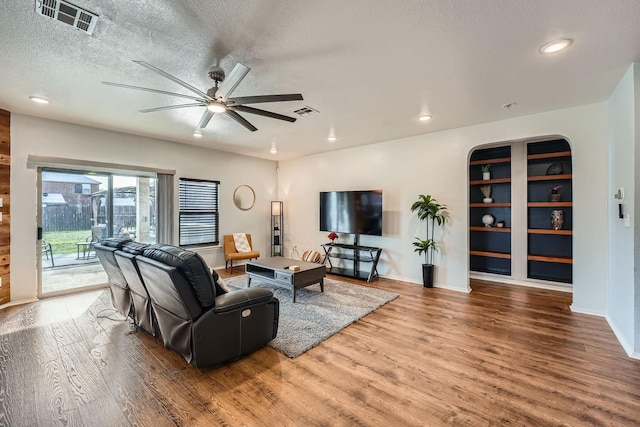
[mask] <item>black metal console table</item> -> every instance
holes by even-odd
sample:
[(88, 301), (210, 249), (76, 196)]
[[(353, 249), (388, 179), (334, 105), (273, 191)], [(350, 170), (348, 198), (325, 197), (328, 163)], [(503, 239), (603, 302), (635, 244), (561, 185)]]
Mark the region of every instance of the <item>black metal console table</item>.
[[(381, 248), (357, 245), (341, 244), (323, 244), (322, 246), (329, 264), (328, 273), (361, 279), (369, 281), (378, 277), (377, 264), (379, 260), (382, 250)], [(334, 266), (330, 259), (338, 259), (345, 260), (345, 263), (352, 264), (353, 268)], [(370, 269), (360, 269), (360, 263), (366, 263), (370, 264)]]

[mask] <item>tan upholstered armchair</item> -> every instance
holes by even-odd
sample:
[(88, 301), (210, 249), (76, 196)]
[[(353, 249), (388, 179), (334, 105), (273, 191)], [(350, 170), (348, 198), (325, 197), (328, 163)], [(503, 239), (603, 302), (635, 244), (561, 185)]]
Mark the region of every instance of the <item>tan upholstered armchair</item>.
[(249, 245), (253, 250), (249, 252), (239, 252), (236, 248), (234, 239), (233, 235), (223, 235), (223, 243), (225, 259), (225, 266), (227, 270), (231, 269), (233, 272), (233, 260), (244, 260), (257, 258), (260, 256), (260, 252), (253, 249), (252, 241), (250, 233), (246, 235)]

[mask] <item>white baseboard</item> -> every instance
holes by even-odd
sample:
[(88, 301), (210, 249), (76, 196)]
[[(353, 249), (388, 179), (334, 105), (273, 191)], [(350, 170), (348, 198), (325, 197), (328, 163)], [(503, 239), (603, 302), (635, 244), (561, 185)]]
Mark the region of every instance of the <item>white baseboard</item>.
[(517, 280), (510, 278), (512, 277), (485, 273), (470, 273), (469, 277), (472, 279), (495, 282), (519, 286), (523, 286), (565, 292), (572, 293), (572, 289), (571, 285), (561, 284), (552, 282), (533, 280)]
[(640, 353), (634, 351), (633, 346), (629, 343), (626, 340), (615, 324), (610, 317), (606, 314), (605, 318), (611, 329), (619, 342), (627, 354), (630, 358), (639, 359), (640, 361)]
[(601, 312), (595, 311), (574, 306), (576, 305), (571, 304), (569, 307), (571, 311), (571, 312), (595, 316), (600, 317), (605, 317), (605, 314)]
[(0, 310), (10, 307), (20, 305), (26, 304), (38, 301), (38, 298), (30, 298), (30, 299), (15, 301), (11, 301), (11, 302), (0, 305)]

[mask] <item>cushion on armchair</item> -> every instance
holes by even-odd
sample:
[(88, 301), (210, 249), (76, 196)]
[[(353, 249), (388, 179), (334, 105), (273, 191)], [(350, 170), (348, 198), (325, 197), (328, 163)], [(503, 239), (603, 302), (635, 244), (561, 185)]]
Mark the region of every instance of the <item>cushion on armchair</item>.
[(243, 253), (247, 253), (252, 251), (251, 247), (248, 241), (247, 237), (245, 233), (234, 233), (233, 236), (235, 245), (237, 252)]

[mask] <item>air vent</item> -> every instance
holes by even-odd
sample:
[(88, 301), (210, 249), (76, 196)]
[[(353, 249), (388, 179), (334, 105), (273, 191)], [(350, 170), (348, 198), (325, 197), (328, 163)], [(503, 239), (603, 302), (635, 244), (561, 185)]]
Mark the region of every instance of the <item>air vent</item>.
[(310, 114), (319, 113), (319, 111), (312, 108), (313, 107), (306, 106), (305, 107), (295, 110), (294, 109), (294, 113), (304, 117), (310, 115)]
[(60, 0), (36, 0), (35, 4), (36, 8), (36, 12), (42, 15), (59, 21), (91, 35), (94, 29), (98, 16), (97, 14), (83, 9), (68, 2)]

